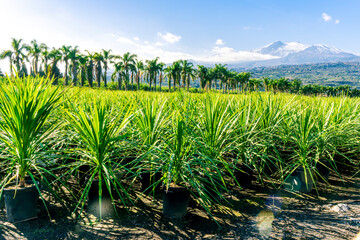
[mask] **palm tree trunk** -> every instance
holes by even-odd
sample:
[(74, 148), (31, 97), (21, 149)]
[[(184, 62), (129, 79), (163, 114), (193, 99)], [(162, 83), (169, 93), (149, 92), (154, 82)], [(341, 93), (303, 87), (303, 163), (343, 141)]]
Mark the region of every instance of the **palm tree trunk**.
[(20, 60), (18, 55), (16, 58), (16, 63), (17, 73), (20, 74), (21, 69), (20, 64)]
[(188, 93), (189, 92), (189, 88), (190, 82), (189, 75), (186, 80), (187, 88)]
[(171, 79), (172, 78), (168, 77), (168, 82), (169, 92), (171, 92)]
[(93, 62), (91, 61), (90, 60), (89, 64), (86, 69), (87, 73), (87, 79), (90, 87), (93, 87)]
[(138, 73), (137, 78), (137, 89), (139, 92), (140, 88), (140, 77)]
[(128, 75), (127, 69), (125, 72), (125, 82), (124, 80), (125, 86), (125, 91), (127, 91), (128, 86), (127, 85), (129, 76)]
[(128, 89), (128, 76), (126, 73), (124, 84), (125, 82), (125, 91), (129, 90)]
[(104, 76), (103, 81), (104, 79), (104, 85), (106, 89), (107, 85), (107, 65), (105, 65), (104, 68)]
[(80, 85), (83, 87), (85, 83), (86, 73), (86, 68), (84, 65), (81, 70), (81, 81)]
[(65, 61), (65, 73), (64, 71), (65, 84), (67, 87), (68, 83), (68, 73), (67, 75), (68, 69), (68, 63), (69, 62)]
[(34, 63), (34, 67), (35, 75), (39, 74), (38, 73), (38, 57), (35, 57)]
[(156, 86), (157, 82), (157, 78), (156, 80), (157, 75), (155, 74), (154, 78), (155, 92), (158, 90), (156, 88), (157, 84)]
[(122, 80), (121, 81), (122, 78), (120, 72), (118, 75), (118, 90), (121, 90)]
[(10, 72), (12, 78), (14, 76), (13, 71), (12, 59), (10, 59)]
[(133, 92), (133, 79), (134, 75), (133, 77), (133, 71), (131, 74), (131, 89)]
[(99, 89), (101, 86), (101, 65), (100, 61), (98, 61), (97, 66), (96, 78)]
[(73, 86), (76, 86), (77, 84), (77, 65), (74, 61), (73, 66), (72, 72), (73, 76)]
[(152, 78), (150, 76), (149, 86), (149, 90), (151, 93), (152, 89)]

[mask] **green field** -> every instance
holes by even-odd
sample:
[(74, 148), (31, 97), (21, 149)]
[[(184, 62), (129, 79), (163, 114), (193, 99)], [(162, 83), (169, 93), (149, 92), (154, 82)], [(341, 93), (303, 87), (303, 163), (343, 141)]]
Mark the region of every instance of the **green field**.
[[(185, 201), (184, 212), (178, 212), (170, 207), (167, 196), (177, 192), (191, 198), (209, 219), (220, 227), (221, 218), (218, 213), (242, 214), (232, 203), (228, 195), (249, 188), (254, 181), (264, 188), (281, 189), (298, 194), (310, 194), (319, 197), (318, 183), (328, 184), (329, 174), (341, 178), (344, 171), (354, 174), (359, 170), (360, 102), (359, 98), (337, 97), (312, 97), (294, 94), (257, 92), (242, 94), (226, 94), (210, 92), (192, 93), (185, 91), (166, 93), (138, 91), (124, 91), (73, 87), (53, 86), (50, 80), (29, 77), (25, 78), (9, 78), (0, 85), (0, 145), (1, 149), (0, 176), (1, 195), (16, 185), (17, 190), (28, 189), (32, 183), (43, 204), (43, 210), (51, 217), (54, 206), (61, 203), (61, 213), (83, 218), (90, 212), (100, 219), (124, 215), (124, 209), (129, 211), (140, 204), (139, 210), (152, 208), (151, 200), (144, 206), (144, 197), (164, 195), (162, 210), (166, 217), (180, 218), (186, 215), (189, 199)], [(249, 201), (257, 200), (252, 197)]]

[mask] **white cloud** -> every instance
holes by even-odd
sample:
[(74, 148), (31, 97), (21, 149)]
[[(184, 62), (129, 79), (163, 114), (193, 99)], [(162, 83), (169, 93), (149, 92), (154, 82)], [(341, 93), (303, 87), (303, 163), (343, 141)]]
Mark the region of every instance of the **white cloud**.
[(155, 46), (162, 46), (165, 45), (161, 42), (157, 41), (155, 44)]
[(124, 37), (118, 37), (117, 40), (118, 42), (126, 44), (134, 45), (136, 43), (131, 40), (131, 39)]
[(215, 44), (218, 45), (224, 45), (225, 44), (223, 40), (221, 39), (217, 39)]
[(250, 27), (249, 26), (245, 26), (241, 29), (246, 30), (250, 30)]
[(135, 41), (139, 41), (140, 40), (139, 37), (135, 37), (133, 38)]
[(336, 21), (335, 19), (335, 24), (339, 24), (340, 22), (341, 21), (337, 19)]
[(322, 14), (322, 19), (326, 22), (330, 21), (332, 18), (331, 16), (325, 13)]
[(172, 43), (174, 43), (180, 41), (181, 37), (182, 36), (175, 35), (168, 32), (165, 33), (167, 34), (165, 34), (158, 32), (158, 36), (160, 37), (167, 42)]
[(192, 54), (184, 52), (180, 50), (168, 50), (167, 45), (162, 42), (158, 41), (154, 42), (150, 42), (146, 40), (142, 42), (135, 42), (127, 38), (119, 37), (118, 42), (125, 44), (132, 44), (125, 50), (136, 54), (141, 59), (152, 59), (159, 56), (161, 62), (169, 63), (181, 59), (189, 59), (200, 62), (209, 63), (223, 63), (240, 62), (262, 60), (272, 59), (279, 58), (274, 56), (261, 54), (256, 52), (235, 50), (234, 48), (223, 46), (226, 43), (221, 39), (217, 39), (215, 47), (211, 49), (205, 50), (204, 54)]
[(270, 55), (266, 55), (254, 52), (246, 51), (238, 51), (232, 48), (228, 47), (220, 47), (216, 46), (218, 47), (214, 47), (211, 51), (212, 54), (205, 56), (201, 56), (195, 57), (193, 58), (197, 61), (213, 63), (220, 63), (241, 62), (250, 61), (263, 60), (279, 58)]

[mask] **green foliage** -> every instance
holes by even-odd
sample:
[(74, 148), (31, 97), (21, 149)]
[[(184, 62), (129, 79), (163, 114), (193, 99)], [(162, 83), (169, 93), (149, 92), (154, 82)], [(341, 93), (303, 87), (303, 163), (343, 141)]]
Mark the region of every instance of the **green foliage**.
[(43, 145), (48, 143), (50, 138), (56, 137), (58, 129), (57, 117), (50, 119), (52, 113), (59, 103), (64, 93), (58, 88), (52, 88), (48, 79), (28, 77), (24, 79), (17, 78), (13, 79), (7, 78), (7, 84), (0, 85), (1, 92), (0, 97), (1, 110), (0, 108), (1, 120), (0, 128), (1, 130), (0, 140), (5, 144), (6, 148), (8, 167), (10, 170), (9, 174), (0, 186), (3, 187), (9, 182), (15, 179), (18, 181), (24, 181), (26, 175), (32, 176), (34, 170), (40, 173), (41, 167), (38, 165), (47, 161), (45, 157), (48, 149)]
[(111, 154), (114, 149), (115, 144), (124, 140), (127, 136), (125, 130), (130, 120), (132, 113), (132, 106), (125, 104), (120, 106), (116, 109), (104, 100), (99, 99), (92, 102), (76, 105), (69, 103), (70, 107), (66, 114), (69, 127), (76, 142), (78, 142), (78, 148), (73, 150), (82, 157), (74, 164), (69, 165), (69, 174), (84, 166), (88, 167), (87, 175), (90, 176), (83, 190), (77, 206), (82, 210), (85, 204), (89, 190), (95, 178), (99, 181), (98, 187), (99, 193), (100, 219), (102, 216), (101, 208), (102, 190), (102, 184), (105, 183), (106, 187), (110, 194), (112, 201), (114, 201), (114, 194), (118, 196), (125, 202), (123, 195), (128, 198), (127, 192), (118, 178), (117, 174), (124, 170), (123, 166), (114, 161)]

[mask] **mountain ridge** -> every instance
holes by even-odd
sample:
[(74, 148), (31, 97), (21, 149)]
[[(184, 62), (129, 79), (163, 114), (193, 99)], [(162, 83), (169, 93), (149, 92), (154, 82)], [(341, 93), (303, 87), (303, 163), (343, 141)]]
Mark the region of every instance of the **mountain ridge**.
[[(241, 61), (225, 62), (229, 67), (238, 68), (243, 68), (266, 67), (285, 65), (311, 64), (316, 63), (324, 63), (345, 62), (360, 61), (360, 56), (352, 53), (341, 50), (333, 46), (329, 46), (325, 44), (317, 44), (309, 45), (298, 42), (289, 42), (285, 43), (281, 41), (275, 41), (261, 48), (251, 50), (248, 52), (270, 56), (274, 58), (263, 60)], [(206, 62), (194, 61), (194, 63), (210, 66), (215, 64), (215, 62)]]

